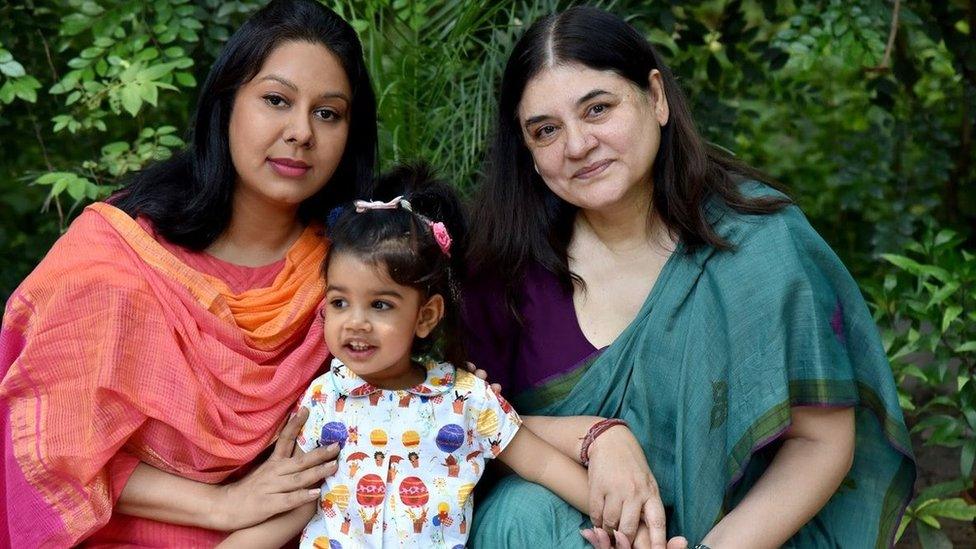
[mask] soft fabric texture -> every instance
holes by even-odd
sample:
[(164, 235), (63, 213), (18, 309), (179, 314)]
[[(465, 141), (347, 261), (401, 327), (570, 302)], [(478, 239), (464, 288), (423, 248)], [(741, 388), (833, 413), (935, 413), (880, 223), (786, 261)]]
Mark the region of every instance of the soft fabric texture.
[(0, 495), (4, 510), (0, 515), (9, 536), (0, 545), (57, 547), (77, 544), (110, 524), (94, 542), (166, 546), (208, 545), (220, 540), (224, 534), (112, 514), (111, 510), (138, 461), (198, 482), (218, 483), (237, 473), (269, 446), (310, 379), (319, 371), (328, 353), (316, 313), (325, 288), (318, 270), (327, 248), (319, 227), (308, 227), (290, 249), (271, 286), (235, 293), (220, 279), (192, 269), (159, 243), (145, 226), (111, 205), (100, 203), (87, 208), (8, 301), (0, 334), (0, 396), (4, 441)]
[(302, 533), (301, 548), (358, 547), (464, 547), (472, 518), (473, 490), (483, 472), (486, 461), (498, 456), (515, 436), (522, 422), (517, 413), (482, 380), (468, 372), (459, 370), (447, 363), (426, 362), (426, 380), (407, 390), (381, 390), (364, 381), (338, 359), (333, 359), (330, 371), (312, 382), (301, 402), (311, 412), (297, 443), (305, 451), (335, 443), (340, 444), (339, 471), (326, 479), (317, 513)]
[[(844, 267), (795, 206), (766, 216), (743, 215), (713, 204), (710, 210), (717, 232), (736, 246), (732, 252), (705, 247), (690, 253), (679, 243), (633, 322), (603, 352), (582, 353), (559, 374), (520, 392), (512, 401), (523, 415), (592, 415), (623, 418), (630, 424), (658, 481), (667, 511), (669, 535), (685, 535), (693, 543), (700, 541), (714, 524), (745, 495), (771, 460), (790, 421), (790, 406), (856, 407), (856, 452), (852, 469), (831, 501), (785, 546), (790, 547), (889, 547), (913, 488), (915, 466), (893, 379), (874, 323), (857, 286)], [(588, 546), (578, 532), (589, 520), (545, 489), (509, 475), (477, 506), (472, 547)], [(471, 332), (472, 361), (492, 371), (499, 354), (489, 349), (534, 348), (546, 339), (549, 325), (535, 320), (514, 331), (499, 290), (490, 286), (469, 288), (465, 303), (467, 319), (481, 323), (482, 331)], [(765, 186), (749, 184), (743, 188), (753, 196), (773, 192)], [(520, 361), (515, 350), (506, 366)], [(508, 379), (527, 375), (508, 371)]]

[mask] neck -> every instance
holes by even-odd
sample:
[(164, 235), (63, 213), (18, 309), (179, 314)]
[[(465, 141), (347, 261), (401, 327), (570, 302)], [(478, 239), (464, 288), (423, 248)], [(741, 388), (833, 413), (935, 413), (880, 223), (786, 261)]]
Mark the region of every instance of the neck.
[(234, 196), (230, 223), (223, 233), (205, 251), (217, 258), (234, 264), (246, 266), (260, 266), (270, 264), (283, 258), (288, 249), (301, 234), (303, 228), (297, 218), (297, 207), (283, 207), (258, 199), (247, 198), (244, 192), (238, 191)]
[(648, 217), (653, 214), (650, 192), (634, 197), (630, 197), (604, 209), (596, 210), (580, 210), (577, 216), (577, 229), (582, 225), (610, 251), (624, 251), (646, 246), (656, 232), (655, 228), (660, 222), (653, 218), (649, 224)]

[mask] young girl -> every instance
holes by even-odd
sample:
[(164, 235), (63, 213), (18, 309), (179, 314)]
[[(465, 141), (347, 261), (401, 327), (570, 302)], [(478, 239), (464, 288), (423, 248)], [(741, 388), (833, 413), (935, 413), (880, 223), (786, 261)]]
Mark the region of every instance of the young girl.
[[(324, 337), (334, 357), (329, 371), (312, 382), (300, 404), (311, 411), (298, 442), (303, 452), (336, 443), (340, 448), (338, 472), (326, 479), (319, 502), (231, 536), (226, 545), (281, 546), (304, 526), (300, 546), (331, 549), (343, 547), (463, 547), (472, 518), (472, 492), (488, 459), (498, 458), (525, 479), (541, 484), (586, 513), (588, 480), (582, 467), (524, 428), (514, 409), (479, 378), (454, 366), (465, 362), (460, 343), (456, 277), (460, 265), (463, 227), (458, 200), (447, 186), (430, 180), (425, 170), (401, 168), (382, 178), (380, 189), (404, 189), (404, 196), (385, 202), (357, 201), (336, 216), (329, 231), (331, 248), (323, 269), (327, 283), (324, 311)], [(447, 361), (438, 362), (428, 357), (437, 350)]]

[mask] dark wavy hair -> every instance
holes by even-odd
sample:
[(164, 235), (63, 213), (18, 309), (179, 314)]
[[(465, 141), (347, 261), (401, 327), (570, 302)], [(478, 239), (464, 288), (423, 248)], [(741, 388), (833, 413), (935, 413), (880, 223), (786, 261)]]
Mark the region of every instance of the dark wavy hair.
[(193, 250), (205, 249), (228, 227), (232, 212), (232, 199), (237, 176), (231, 158), (229, 144), (229, 120), (237, 90), (255, 76), (270, 53), (283, 42), (302, 41), (323, 45), (339, 59), (352, 87), (350, 128), (344, 153), (336, 170), (326, 186), (299, 206), (298, 215), (303, 222), (324, 218), (331, 207), (354, 197), (368, 194), (376, 160), (377, 138), (375, 98), (358, 37), (352, 27), (333, 11), (313, 0), (274, 0), (247, 20), (229, 39), (213, 64), (201, 89), (187, 148), (169, 159), (156, 163), (133, 175), (125, 188), (110, 201), (133, 217), (141, 215), (151, 220), (159, 233), (167, 240)]
[(468, 260), (473, 271), (491, 273), (504, 279), (510, 305), (515, 305), (515, 294), (526, 267), (534, 260), (556, 276), (567, 291), (582, 281), (569, 270), (567, 255), (577, 208), (555, 196), (536, 172), (519, 124), (517, 110), (528, 81), (551, 64), (578, 64), (601, 71), (612, 71), (648, 92), (650, 73), (654, 68), (660, 71), (670, 113), (668, 122), (662, 129), (660, 146), (653, 163), (652, 210), (690, 251), (705, 244), (725, 249), (731, 245), (714, 231), (705, 206), (714, 196), (741, 213), (764, 214), (774, 212), (790, 202), (782, 198), (747, 198), (737, 189), (744, 179), (771, 180), (704, 141), (696, 128), (685, 99), (674, 78), (650, 43), (633, 27), (608, 11), (590, 7), (576, 7), (542, 18), (531, 25), (516, 44), (508, 60), (502, 80), (495, 128), (485, 167), (486, 177), (474, 197), (471, 224), (479, 230), (472, 233)]
[[(466, 222), (461, 201), (449, 185), (435, 178), (429, 166), (418, 164), (398, 166), (378, 179), (376, 187), (379, 199), (385, 201), (401, 196), (410, 203), (410, 210), (399, 207), (395, 209), (367, 210), (359, 214), (351, 204), (342, 207), (326, 231), (331, 243), (329, 253), (323, 264), (323, 273), (327, 273), (332, 258), (346, 253), (372, 266), (384, 266), (388, 275), (396, 284), (417, 289), (425, 300), (439, 293), (445, 301), (445, 316), (428, 338), (414, 338), (413, 354), (433, 354), (457, 366), (463, 366), (466, 359), (461, 338), (461, 324), (458, 287), (462, 276), (466, 244)], [(427, 221), (443, 222), (451, 238), (450, 256), (443, 253)]]

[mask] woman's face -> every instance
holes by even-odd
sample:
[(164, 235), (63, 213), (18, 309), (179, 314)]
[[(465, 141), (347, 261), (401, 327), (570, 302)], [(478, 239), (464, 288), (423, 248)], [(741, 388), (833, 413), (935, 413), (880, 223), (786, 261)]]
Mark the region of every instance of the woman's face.
[(270, 203), (277, 207), (296, 209), (301, 202), (318, 192), (331, 178), (343, 155), (349, 130), (352, 95), (348, 78), (337, 57), (321, 44), (299, 41), (282, 43), (269, 54), (256, 76), (240, 88), (235, 97), (229, 124), (230, 153), (237, 174), (236, 197)]
[(668, 121), (668, 110), (659, 71), (654, 70), (648, 75), (650, 91), (646, 92), (612, 71), (597, 70), (578, 64), (567, 64), (545, 69), (527, 82), (517, 113), (524, 139), (535, 163), (535, 168), (551, 191), (562, 199), (584, 210), (609, 211), (647, 199), (651, 191), (652, 164), (659, 148), (661, 128)]

